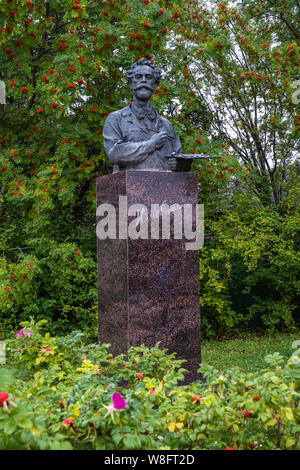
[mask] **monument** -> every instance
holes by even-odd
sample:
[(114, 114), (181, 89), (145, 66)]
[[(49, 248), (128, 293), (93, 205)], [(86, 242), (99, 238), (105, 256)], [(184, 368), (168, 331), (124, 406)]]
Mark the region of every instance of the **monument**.
[(193, 158), (207, 156), (184, 155), (178, 138), (170, 122), (158, 114), (151, 104), (151, 97), (161, 78), (161, 74), (147, 59), (140, 59), (125, 73), (133, 93), (133, 99), (130, 105), (109, 115), (103, 127), (103, 140), (106, 153), (113, 166), (113, 174), (97, 178), (98, 285), (99, 289), (99, 341), (112, 344), (110, 350), (114, 355), (127, 352), (129, 347), (144, 344), (150, 348), (160, 341), (160, 347), (178, 353), (176, 357), (188, 361), (182, 365), (188, 370), (185, 376), (185, 384), (201, 378), (197, 372), (201, 358), (200, 349), (200, 323), (198, 229), (197, 211), (198, 195), (197, 175), (188, 172)]

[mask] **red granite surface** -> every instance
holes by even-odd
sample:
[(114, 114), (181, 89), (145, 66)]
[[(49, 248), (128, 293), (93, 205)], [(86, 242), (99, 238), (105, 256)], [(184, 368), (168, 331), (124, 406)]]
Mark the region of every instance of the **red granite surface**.
[[(126, 240), (98, 240), (99, 331), (99, 342), (112, 344), (110, 350), (114, 355), (127, 352), (128, 347), (144, 344), (152, 348), (159, 340), (161, 348), (167, 348), (169, 352), (177, 352), (177, 358), (188, 360), (184, 365), (189, 371), (185, 376), (185, 384), (201, 378), (197, 372), (201, 358), (200, 347), (199, 252), (186, 249), (184, 239), (134, 240), (130, 238)], [(97, 204), (110, 203), (116, 207), (118, 219), (118, 195), (127, 195), (128, 206), (137, 203), (143, 204), (150, 210), (151, 204), (196, 204), (198, 198), (197, 177), (194, 173), (180, 172), (123, 171), (118, 173), (97, 178)]]

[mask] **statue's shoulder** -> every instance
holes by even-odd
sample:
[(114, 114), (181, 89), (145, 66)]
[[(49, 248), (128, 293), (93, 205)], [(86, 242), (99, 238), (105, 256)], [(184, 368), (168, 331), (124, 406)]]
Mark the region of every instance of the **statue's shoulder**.
[(165, 127), (168, 129), (172, 129), (173, 131), (173, 127), (170, 121), (166, 118), (160, 115), (159, 114), (159, 118), (161, 122), (164, 126)]
[(109, 114), (106, 120), (107, 121), (118, 121), (127, 116), (131, 113), (129, 104), (128, 106), (125, 107), (119, 110), (114, 111)]
[(170, 121), (166, 118), (160, 115), (159, 116), (160, 120), (165, 124), (167, 125), (171, 125)]

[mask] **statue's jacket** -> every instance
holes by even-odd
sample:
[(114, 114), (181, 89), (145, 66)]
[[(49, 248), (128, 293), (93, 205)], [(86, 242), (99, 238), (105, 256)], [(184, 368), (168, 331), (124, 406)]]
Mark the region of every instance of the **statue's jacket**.
[[(173, 153), (178, 154), (183, 153), (180, 142), (170, 122), (161, 116), (152, 108), (153, 116), (152, 121), (141, 114), (137, 117), (130, 105), (123, 109), (110, 113), (106, 120), (103, 129), (103, 140), (106, 153), (109, 159), (114, 165), (114, 173), (122, 169), (159, 170), (163, 171), (169, 169), (168, 164), (168, 160), (164, 157)], [(153, 135), (162, 131), (167, 132), (168, 138), (165, 144), (160, 149), (155, 149), (150, 139)]]

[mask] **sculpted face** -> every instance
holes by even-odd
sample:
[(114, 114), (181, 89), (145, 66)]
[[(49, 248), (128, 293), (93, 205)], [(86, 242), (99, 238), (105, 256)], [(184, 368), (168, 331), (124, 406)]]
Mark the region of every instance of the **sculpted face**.
[(131, 86), (133, 93), (137, 98), (141, 100), (145, 100), (149, 99), (152, 95), (155, 89), (157, 84), (155, 78), (152, 68), (146, 65), (142, 65), (135, 68), (134, 75), (131, 82)]

